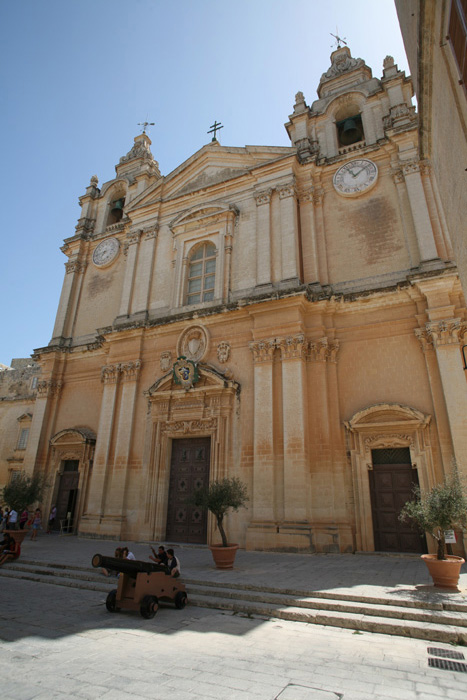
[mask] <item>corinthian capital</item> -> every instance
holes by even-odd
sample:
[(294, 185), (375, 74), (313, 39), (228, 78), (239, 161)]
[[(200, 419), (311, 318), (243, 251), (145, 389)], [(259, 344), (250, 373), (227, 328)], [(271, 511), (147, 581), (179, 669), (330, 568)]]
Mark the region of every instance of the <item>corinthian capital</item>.
[(44, 398), (55, 397), (59, 395), (62, 387), (63, 386), (63, 382), (59, 380), (58, 381), (52, 380), (39, 380), (37, 387), (37, 394), (38, 398)]
[(83, 273), (86, 268), (86, 264), (81, 261), (77, 260), (73, 260), (75, 261), (70, 261), (66, 263), (65, 262), (66, 274), (79, 273), (79, 274)]
[(306, 354), (306, 346), (307, 348), (305, 337), (302, 333), (297, 335), (278, 339), (277, 344), (281, 351), (281, 356), (282, 360), (295, 359), (304, 359)]
[(274, 352), (276, 344), (274, 339), (269, 339), (265, 340), (255, 341), (248, 344), (253, 353), (253, 359), (254, 363), (268, 362), (272, 362)]
[(293, 182), (292, 182), (279, 188), (279, 198), (282, 199), (291, 197), (295, 195), (296, 193), (295, 186)]
[(254, 194), (257, 206), (260, 206), (264, 204), (269, 204), (273, 190), (270, 187), (269, 189), (257, 192)]
[(427, 332), (430, 336), (435, 347), (459, 343), (459, 336), (461, 329), (461, 319), (448, 319), (446, 320), (436, 321), (427, 323), (426, 328)]
[(324, 337), (315, 341), (311, 341), (309, 347), (309, 354), (308, 356), (311, 361), (320, 362), (325, 362), (328, 360), (332, 362), (337, 362), (337, 354), (339, 347), (339, 340), (331, 341), (326, 337)]
[(416, 328), (414, 332), (416, 336), (420, 343), (422, 351), (425, 353), (429, 350), (433, 350), (433, 341), (432, 336), (428, 333), (426, 329), (420, 328)]
[(116, 383), (118, 379), (119, 371), (119, 364), (112, 364), (111, 365), (103, 366), (101, 370), (101, 381), (105, 384), (109, 384)]
[(126, 362), (120, 364), (119, 368), (123, 376), (122, 379), (124, 381), (136, 381), (139, 375), (139, 372), (142, 364), (140, 359)]

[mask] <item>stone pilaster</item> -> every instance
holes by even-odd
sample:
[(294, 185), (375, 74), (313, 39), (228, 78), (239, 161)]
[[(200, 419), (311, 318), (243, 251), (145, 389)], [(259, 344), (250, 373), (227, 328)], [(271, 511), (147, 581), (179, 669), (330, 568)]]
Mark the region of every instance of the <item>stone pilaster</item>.
[(444, 320), (432, 321), (426, 324), (426, 330), (433, 343), (436, 353), (450, 427), (455, 459), (460, 469), (467, 475), (467, 385), (462, 363), (462, 357), (460, 351), (460, 338), (464, 330), (464, 326), (459, 318), (452, 318)]
[(434, 237), (423, 186), (420, 173), (420, 166), (418, 162), (412, 162), (401, 165), (404, 176), (409, 200), (415, 229), (420, 256), (420, 260), (421, 264), (438, 259), (438, 252), (436, 248)]
[(303, 193), (300, 197), (300, 214), (302, 238), (302, 244), (304, 283), (313, 283), (319, 281), (318, 262), (316, 240), (316, 232), (315, 219), (313, 207), (313, 191)]
[(138, 283), (135, 287), (131, 308), (132, 313), (137, 313), (146, 312), (149, 307), (149, 297), (151, 281), (152, 279), (158, 230), (158, 226), (156, 225), (143, 231), (140, 245), (141, 253), (138, 257), (138, 269), (137, 271)]
[(126, 238), (125, 246), (126, 262), (119, 312), (119, 318), (125, 319), (130, 313), (131, 300), (134, 283), (138, 246), (141, 236), (142, 230), (130, 231)]
[(59, 397), (63, 384), (61, 380), (49, 379), (47, 380), (43, 379), (38, 382), (37, 389), (37, 393), (29, 435), (23, 463), (23, 469), (25, 473), (31, 476), (34, 472), (37, 456), (39, 450), (42, 431), (44, 427), (49, 419), (51, 407), (51, 402)]
[(280, 229), (281, 239), (282, 281), (291, 281), (296, 284), (299, 282), (300, 275), (299, 264), (298, 237), (297, 206), (295, 190), (295, 184), (291, 183), (280, 188), (279, 189), (281, 231)]
[(278, 342), (281, 351), (282, 371), (283, 418), (284, 442), (284, 515), (286, 523), (307, 522), (309, 517), (308, 507), (309, 487), (309, 474), (307, 448), (307, 405), (305, 360), (306, 354), (306, 342), (303, 334), (281, 338)]
[(51, 345), (60, 338), (68, 337), (71, 331), (70, 326), (73, 320), (74, 315), (73, 310), (74, 305), (73, 300), (77, 297), (86, 266), (82, 261), (75, 259), (65, 263), (66, 272), (62, 289), (51, 341)]
[(254, 426), (253, 430), (254, 452), (253, 493), (253, 523), (270, 522), (274, 521), (274, 476), (273, 472), (274, 460), (273, 431), (273, 356), (276, 343), (272, 340), (262, 340), (250, 343), (250, 348), (253, 354), (254, 370)]
[(141, 360), (122, 362), (119, 366), (122, 387), (120, 400), (118, 425), (117, 429), (114, 461), (110, 484), (110, 488), (106, 490), (105, 509), (105, 514), (118, 518), (122, 518), (124, 513), (125, 496), (128, 477), (130, 450), (138, 382), (141, 366)]
[(104, 508), (106, 489), (109, 476), (109, 457), (116, 405), (117, 390), (120, 368), (119, 364), (112, 364), (103, 367), (101, 371), (101, 379), (104, 384), (101, 406), (93, 468), (89, 492), (87, 511), (81, 525), (82, 531), (87, 531), (85, 520), (90, 520), (90, 531), (94, 533), (104, 513)]
[(268, 189), (263, 191), (255, 193), (255, 198), (257, 207), (256, 226), (256, 285), (266, 285), (271, 283), (271, 255), (270, 204), (272, 193), (272, 189)]

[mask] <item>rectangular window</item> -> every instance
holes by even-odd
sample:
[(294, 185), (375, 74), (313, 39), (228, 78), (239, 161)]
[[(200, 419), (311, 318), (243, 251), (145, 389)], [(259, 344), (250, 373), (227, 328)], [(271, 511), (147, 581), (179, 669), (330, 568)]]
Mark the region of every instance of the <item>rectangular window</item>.
[(460, 75), (460, 82), (467, 90), (467, 0), (452, 0), (449, 23), (448, 36), (458, 67)]
[(18, 450), (22, 450), (26, 449), (29, 433), (29, 428), (23, 428), (21, 430), (18, 442), (17, 447)]
[(37, 388), (38, 382), (38, 377), (33, 377), (31, 383), (31, 390), (35, 390)]

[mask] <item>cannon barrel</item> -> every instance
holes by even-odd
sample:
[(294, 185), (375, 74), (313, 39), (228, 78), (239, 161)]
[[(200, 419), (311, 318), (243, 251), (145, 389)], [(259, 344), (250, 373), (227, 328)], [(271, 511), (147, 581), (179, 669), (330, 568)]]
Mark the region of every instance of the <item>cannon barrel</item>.
[(92, 564), (94, 568), (103, 567), (109, 570), (126, 574), (136, 579), (137, 573), (147, 573), (162, 572), (169, 574), (170, 572), (167, 566), (145, 561), (131, 560), (112, 557), (99, 554), (95, 554), (92, 559)]

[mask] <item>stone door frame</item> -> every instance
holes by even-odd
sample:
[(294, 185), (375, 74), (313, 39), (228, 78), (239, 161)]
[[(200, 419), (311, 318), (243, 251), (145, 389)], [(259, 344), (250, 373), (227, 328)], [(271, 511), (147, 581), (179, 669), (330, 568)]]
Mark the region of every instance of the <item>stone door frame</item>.
[[(147, 470), (141, 502), (145, 504), (142, 532), (147, 539), (154, 541), (164, 541), (166, 528), (172, 446), (172, 440), (182, 438), (210, 437), (211, 443), (210, 469), (209, 474), (210, 481), (232, 474), (232, 425), (239, 394), (239, 385), (216, 370), (207, 366), (198, 365), (200, 381), (187, 391), (174, 383), (171, 372), (165, 375), (145, 393), (149, 399), (143, 460)], [(215, 523), (213, 516), (208, 514), (207, 543), (213, 542)]]
[(357, 551), (375, 552), (370, 487), (368, 472), (373, 469), (371, 450), (383, 448), (409, 447), (412, 468), (417, 469), (420, 488), (425, 491), (435, 483), (435, 475), (429, 429), (431, 418), (416, 409), (398, 404), (381, 403), (368, 407), (356, 413), (350, 420), (345, 422), (348, 444), (350, 449), (356, 530), (355, 534)]
[(49, 468), (47, 473), (51, 478), (50, 500), (47, 506), (46, 513), (47, 519), (52, 505), (56, 501), (59, 490), (61, 478), (64, 472), (63, 465), (66, 460), (77, 460), (79, 477), (78, 486), (78, 495), (75, 507), (75, 521), (72, 528), (76, 532), (82, 515), (84, 511), (89, 484), (91, 468), (95, 450), (96, 436), (92, 431), (78, 428), (71, 428), (60, 431), (50, 439), (51, 457), (49, 461)]

